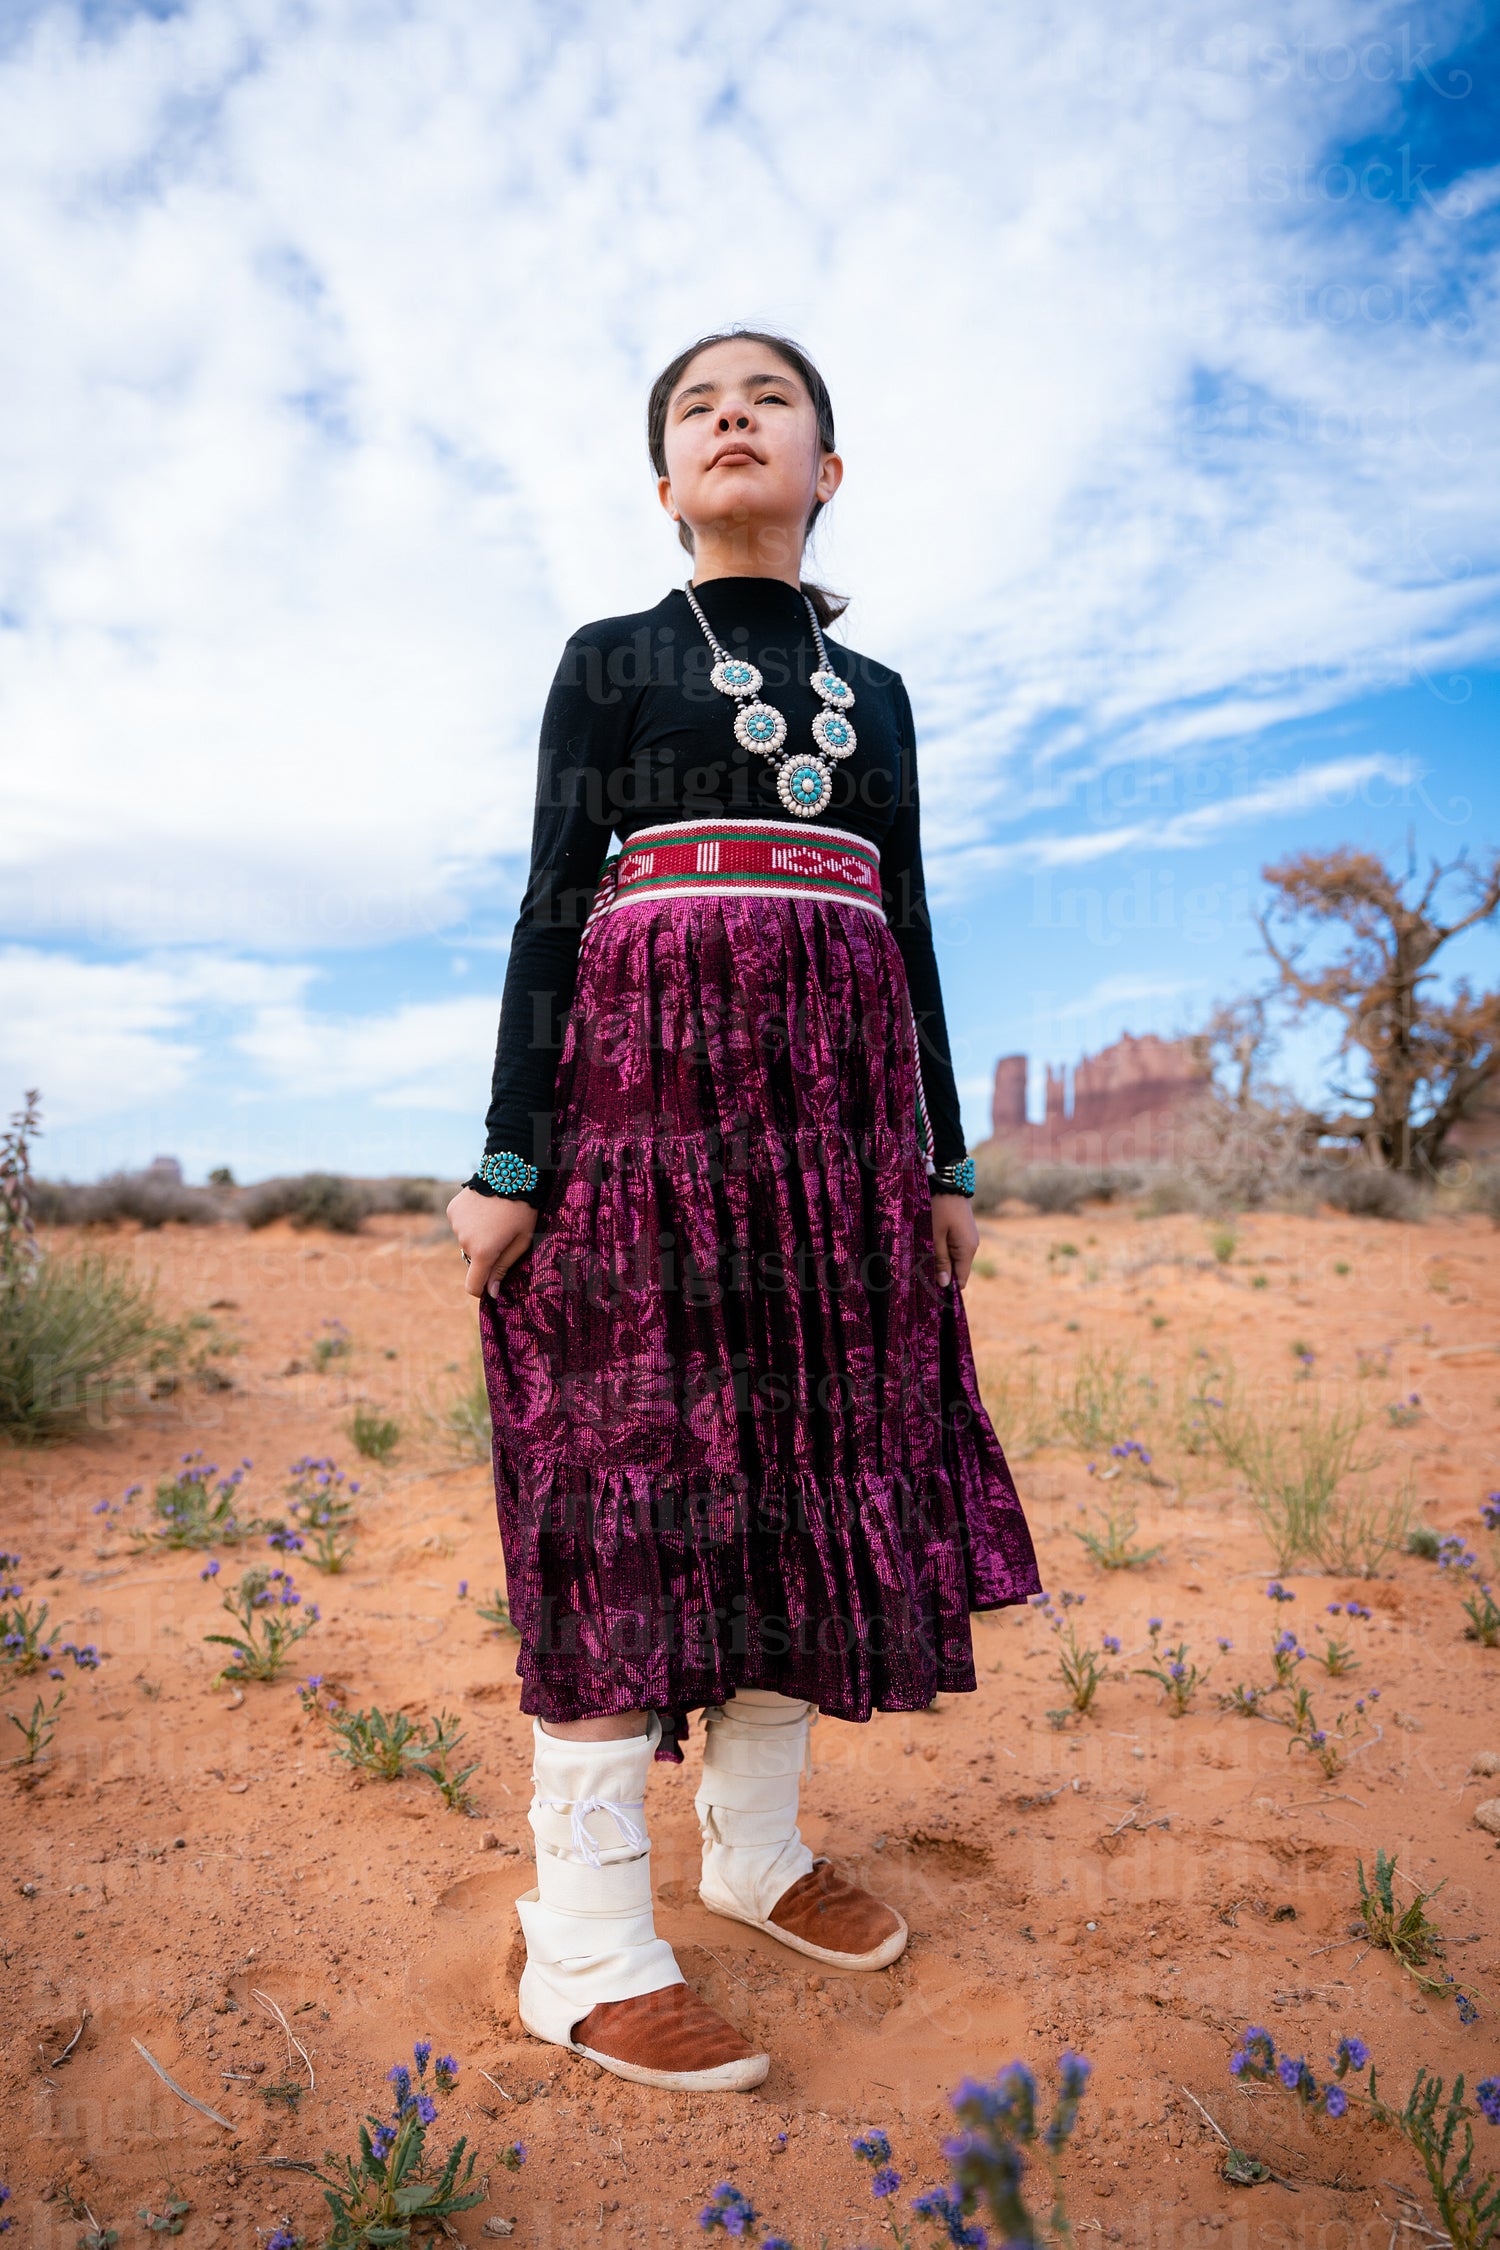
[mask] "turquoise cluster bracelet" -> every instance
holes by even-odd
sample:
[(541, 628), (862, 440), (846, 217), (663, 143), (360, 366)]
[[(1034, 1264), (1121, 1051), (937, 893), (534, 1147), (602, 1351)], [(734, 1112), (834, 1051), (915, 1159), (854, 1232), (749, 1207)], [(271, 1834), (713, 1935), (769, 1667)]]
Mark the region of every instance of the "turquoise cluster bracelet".
[(967, 1156), (933, 1172), (929, 1179), (932, 1193), (956, 1193), (972, 1197), (976, 1184), (976, 1170), (974, 1158)]
[(537, 1188), (539, 1169), (508, 1150), (485, 1155), (477, 1169), (477, 1176), (499, 1196), (527, 1195)]

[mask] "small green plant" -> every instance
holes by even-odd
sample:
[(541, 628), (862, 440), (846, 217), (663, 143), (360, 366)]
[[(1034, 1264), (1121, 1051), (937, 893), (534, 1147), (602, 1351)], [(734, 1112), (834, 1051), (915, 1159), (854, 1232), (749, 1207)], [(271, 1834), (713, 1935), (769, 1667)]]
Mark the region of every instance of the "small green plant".
[(1098, 1530), (1074, 1527), (1071, 1534), (1082, 1543), (1090, 1557), (1100, 1569), (1110, 1571), (1140, 1569), (1146, 1566), (1164, 1550), (1159, 1545), (1148, 1548), (1137, 1548), (1133, 1543), (1138, 1524), (1134, 1511), (1127, 1508), (1107, 1509), (1092, 1511), (1102, 1518), (1102, 1528)]
[(1443, 1537), (1432, 1525), (1419, 1524), (1411, 1527), (1405, 1540), (1405, 1552), (1421, 1559), (1437, 1560)]
[[(1451, 2092), (1420, 2065), (1403, 2109), (1391, 2108), (1379, 2095), (1377, 2073), (1364, 2040), (1346, 2035), (1338, 2041), (1331, 2082), (1321, 2085), (1304, 2057), (1277, 2056), (1271, 2034), (1260, 2026), (1249, 2026), (1228, 2066), (1233, 2077), (1282, 2087), (1312, 2115), (1321, 2110), (1330, 2121), (1345, 2118), (1352, 2102), (1367, 2103), (1371, 2119), (1404, 2135), (1422, 2165), (1442, 2223), (1442, 2235), (1422, 2224), (1414, 2230), (1463, 2250), (1489, 2250), (1500, 2238), (1500, 2180), (1493, 2171), (1475, 2171), (1473, 2122), (1476, 2117), (1500, 2126), (1500, 2079), (1490, 2077), (1476, 2085), (1473, 2109), (1466, 2098), (1464, 2074), (1455, 2076)], [(1345, 2079), (1369, 2065), (1367, 2094), (1346, 2090)], [(1265, 2168), (1248, 2159), (1254, 2169), (1241, 2176), (1226, 2170), (1226, 2177), (1266, 2177)]]
[(1500, 1608), (1489, 1586), (1480, 1586), (1464, 1599), (1462, 1606), (1470, 1621), (1464, 1630), (1465, 1638), (1476, 1641), (1486, 1648), (1500, 1647)]
[(464, 1733), (458, 1719), (444, 1712), (435, 1720), (416, 1723), (405, 1712), (385, 1713), (377, 1707), (355, 1712), (329, 1713), (332, 1753), (368, 1778), (389, 1782), (417, 1773), (434, 1782), (449, 1808), (467, 1812), (471, 1802), (466, 1784), (478, 1767), (479, 1760), (457, 1769), (451, 1762)]
[(1321, 1558), (1330, 1545), (1349, 1544), (1362, 1554), (1371, 1552), (1392, 1527), (1390, 1509), (1376, 1520), (1334, 1509), (1343, 1481), (1376, 1466), (1376, 1456), (1361, 1456), (1360, 1443), (1366, 1420), (1363, 1408), (1335, 1406), (1326, 1410), (1315, 1391), (1292, 1413), (1238, 1400), (1215, 1419), (1211, 1429), (1222, 1458), (1246, 1478), (1253, 1506), (1272, 1548), (1277, 1569), (1286, 1570), (1305, 1557)]
[(1129, 1437), (1136, 1419), (1132, 1362), (1127, 1352), (1107, 1349), (1099, 1351), (1087, 1350), (1079, 1356), (1070, 1386), (1059, 1396), (1056, 1418), (1060, 1430), (1077, 1446), (1090, 1453), (1102, 1452)]
[(439, 1430), (448, 1446), (459, 1459), (475, 1463), (489, 1463), (492, 1451), (492, 1421), (482, 1356), (477, 1346), (472, 1352), (467, 1379), (461, 1389), (440, 1409), (435, 1418)]
[(1420, 1420), (1422, 1412), (1421, 1400), (1418, 1394), (1412, 1392), (1405, 1399), (1388, 1404), (1386, 1408), (1387, 1421), (1394, 1427), (1403, 1428), (1412, 1426)]
[(136, 2215), (139, 2225), (145, 2230), (155, 2234), (176, 2235), (183, 2233), (185, 2220), (192, 2207), (190, 2202), (175, 2192), (164, 2202), (160, 2213), (155, 2213), (146, 2207), (139, 2207)]
[(331, 1748), (334, 1755), (373, 1780), (392, 1781), (402, 1778), (419, 1760), (425, 1746), (425, 1732), (405, 1713), (386, 1714), (376, 1706), (366, 1710), (340, 1713), (330, 1720)]
[(1189, 1644), (1181, 1642), (1172, 1648), (1164, 1649), (1158, 1644), (1163, 1622), (1153, 1619), (1148, 1622), (1148, 1631), (1156, 1663), (1148, 1666), (1134, 1667), (1134, 1671), (1158, 1680), (1166, 1696), (1170, 1715), (1175, 1718), (1185, 1715), (1197, 1689), (1210, 1675), (1189, 1662)]
[(323, 2250), (389, 2250), (410, 2241), (414, 2224), (435, 2225), (484, 2201), (482, 2190), (470, 2188), (475, 2159), (461, 2135), (438, 2170), (426, 2154), (426, 2134), (438, 2115), (437, 2098), (453, 2091), (459, 2068), (451, 2056), (438, 2059), (428, 2077), (431, 2042), (423, 2039), (415, 2044), (416, 2078), (408, 2065), (398, 2064), (386, 2075), (395, 2090), (395, 2110), (388, 2120), (368, 2112), (359, 2130), (359, 2155), (339, 2158), (327, 2150), (318, 2176), (333, 2221)]
[(1269, 1277), (1263, 1273), (1257, 1273), (1252, 1276), (1250, 1283), (1251, 1290), (1262, 1291), (1269, 1287)]
[(356, 1406), (350, 1426), (351, 1439), (361, 1456), (382, 1463), (388, 1459), (400, 1442), (401, 1428), (398, 1421), (381, 1415), (361, 1402)]
[(519, 1638), (519, 1629), (512, 1620), (507, 1599), (497, 1588), (493, 1593), (489, 1604), (476, 1604), (476, 1614), (486, 1621), (492, 1633), (509, 1634)]
[[(30, 1676), (51, 1660), (56, 1651), (45, 1638), (51, 1605), (17, 1601), (11, 1607), (0, 1611), (0, 1659), (19, 1677)], [(0, 1557), (0, 1570), (20, 1558)], [(19, 1595), (19, 1585), (11, 1590)]]
[(325, 1374), (332, 1363), (350, 1356), (352, 1352), (352, 1337), (343, 1323), (335, 1317), (322, 1322), (323, 1332), (313, 1340), (312, 1355), (316, 1373)]
[[(1035, 1359), (981, 1354), (977, 1369), (984, 1403), (1011, 1456), (1019, 1459), (1030, 1455), (1051, 1442), (1054, 1426), (1053, 1408), (1043, 1394)], [(1070, 1325), (1077, 1332), (1076, 1321)]]
[(22, 1735), (23, 1749), (10, 1763), (33, 1771), (49, 1757), (52, 1735), (58, 1723), (66, 1691), (59, 1688), (50, 1706), (45, 1706), (40, 1695), (36, 1695), (30, 1714), (24, 1719), (13, 1713), (7, 1713), (8, 1722)]
[(305, 1550), (309, 1562), (327, 1576), (342, 1573), (355, 1552), (351, 1532), (355, 1511), (354, 1502), (361, 1489), (357, 1481), (348, 1480), (331, 1457), (301, 1456), (290, 1469), (288, 1513), (298, 1528), (297, 1545)]
[[(1378, 2121), (1401, 2130), (1421, 2161), (1441, 2220), (1454, 2250), (1485, 2250), (1500, 2237), (1500, 2178), (1493, 2172), (1476, 2175), (1473, 2164), (1472, 2112), (1465, 2099), (1465, 2078), (1458, 2073), (1445, 2102), (1445, 2080), (1428, 2074), (1421, 2065), (1403, 2110), (1395, 2112), (1379, 2099), (1376, 2070), (1371, 2066), (1369, 2084), (1372, 2113)], [(1491, 2124), (1500, 2123), (1500, 2079), (1483, 2080), (1475, 2090), (1480, 2114)]]
[(1398, 1856), (1377, 1847), (1373, 1883), (1368, 1882), (1361, 1857), (1357, 1862), (1361, 1918), (1372, 1945), (1389, 1951), (1425, 1990), (1441, 1991), (1449, 1980), (1424, 1974), (1427, 1963), (1444, 1953), (1445, 1939), (1425, 1910), (1446, 1886), (1447, 1877), (1428, 1890), (1413, 1883), (1414, 1896), (1403, 1908), (1395, 1901), (1394, 1886), (1398, 1873)]
[(262, 2099), (269, 2105), (284, 2104), (290, 2113), (295, 2115), (301, 2098), (308, 2089), (300, 2081), (285, 2077), (257, 2088)]
[(1319, 1727), (1307, 1689), (1299, 1684), (1294, 1696), (1291, 1718), (1292, 1738), (1288, 1746), (1289, 1753), (1299, 1747), (1316, 1760), (1326, 1779), (1332, 1779), (1342, 1772), (1354, 1744), (1367, 1733), (1364, 1699), (1358, 1699), (1353, 1707), (1339, 1712), (1332, 1728)]
[(423, 1755), (416, 1761), (414, 1769), (426, 1775), (435, 1783), (450, 1810), (469, 1811), (472, 1801), (465, 1785), (478, 1768), (479, 1760), (455, 1769), (451, 1761), (465, 1733), (457, 1717), (441, 1712), (432, 1723), (423, 1743)]
[[(258, 1567), (242, 1574), (236, 1589), (223, 1595), (222, 1606), (241, 1626), (240, 1634), (205, 1634), (207, 1643), (229, 1646), (235, 1653), (217, 1679), (234, 1683), (274, 1680), (284, 1668), (291, 1649), (321, 1620), (318, 1606), (309, 1604), (296, 1619), (288, 1614), (302, 1605), (290, 1575), (282, 1568)], [(201, 1575), (217, 1576), (218, 1564), (212, 1561)]]
[(175, 1475), (157, 1482), (152, 1510), (157, 1522), (152, 1529), (131, 1531), (131, 1537), (141, 1544), (155, 1544), (174, 1551), (202, 1551), (217, 1545), (231, 1546), (242, 1544), (272, 1528), (270, 1520), (238, 1512), (240, 1489), (252, 1464), (244, 1460), (215, 1485), (211, 1481), (218, 1473), (217, 1464), (207, 1462), (200, 1449), (182, 1455)]
[(1386, 1555), (1400, 1550), (1408, 1535), (1416, 1502), (1410, 1475), (1396, 1492), (1383, 1496), (1370, 1494), (1362, 1479), (1354, 1492), (1336, 1491), (1330, 1496), (1314, 1538), (1312, 1553), (1320, 1568), (1332, 1575), (1376, 1576)]
[(1209, 1242), (1214, 1258), (1220, 1266), (1228, 1266), (1233, 1260), (1239, 1241), (1238, 1233), (1231, 1226), (1222, 1226), (1210, 1232)]

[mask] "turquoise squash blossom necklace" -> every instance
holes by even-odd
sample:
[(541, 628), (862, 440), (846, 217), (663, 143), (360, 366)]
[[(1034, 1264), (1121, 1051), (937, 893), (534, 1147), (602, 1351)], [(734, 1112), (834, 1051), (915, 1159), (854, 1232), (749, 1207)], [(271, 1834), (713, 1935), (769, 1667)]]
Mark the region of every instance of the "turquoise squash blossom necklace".
[(787, 733), (787, 720), (777, 708), (759, 698), (764, 679), (758, 668), (745, 659), (730, 655), (718, 642), (689, 582), (684, 585), (685, 595), (716, 660), (709, 676), (715, 689), (739, 703), (733, 731), (743, 747), (778, 759), (777, 789), (784, 806), (799, 817), (811, 818), (823, 809), (831, 795), (832, 775), (828, 761), (848, 757), (856, 747), (856, 734), (846, 715), (855, 700), (851, 687), (832, 670), (816, 612), (809, 598), (803, 594), (820, 662), (809, 683), (824, 705), (811, 724), (815, 749), (782, 755)]

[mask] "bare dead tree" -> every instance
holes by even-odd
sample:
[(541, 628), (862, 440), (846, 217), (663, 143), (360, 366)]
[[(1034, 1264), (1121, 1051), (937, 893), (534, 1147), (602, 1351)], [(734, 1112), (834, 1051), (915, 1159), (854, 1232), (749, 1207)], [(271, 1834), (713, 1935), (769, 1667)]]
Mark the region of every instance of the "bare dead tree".
[[(1500, 1071), (1500, 992), (1474, 993), (1465, 979), (1438, 997), (1436, 957), (1453, 939), (1494, 917), (1500, 906), (1500, 852), (1481, 870), (1463, 854), (1445, 866), (1434, 861), (1418, 895), (1408, 899), (1408, 888), (1372, 854), (1347, 848), (1325, 853), (1304, 852), (1262, 871), (1274, 895), (1258, 925), (1279, 974), (1281, 993), (1297, 1015), (1326, 1007), (1342, 1020), (1339, 1054), (1364, 1059), (1369, 1087), (1333, 1089), (1347, 1110), (1318, 1120), (1323, 1133), (1359, 1141), (1370, 1158), (1404, 1174), (1431, 1174), (1440, 1164), (1448, 1134)], [(1342, 938), (1341, 950), (1320, 966), (1308, 964), (1308, 950), (1330, 931)], [(1458, 892), (1449, 920), (1441, 918), (1437, 901), (1445, 889)]]

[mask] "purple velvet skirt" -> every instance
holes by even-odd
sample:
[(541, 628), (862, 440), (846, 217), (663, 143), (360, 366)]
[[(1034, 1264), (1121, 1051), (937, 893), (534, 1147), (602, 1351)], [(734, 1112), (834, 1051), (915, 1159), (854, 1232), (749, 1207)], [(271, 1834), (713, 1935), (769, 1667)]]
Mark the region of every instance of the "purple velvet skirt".
[(962, 1294), (937, 1282), (905, 964), (882, 916), (835, 899), (721, 893), (623, 903), (587, 928), (555, 1084), (554, 1170), (530, 1249), (480, 1303), (499, 1523), (525, 1712), (556, 1722), (641, 1707), (663, 1714), (662, 1757), (680, 1760), (688, 1713), (750, 1686), (774, 1689), (847, 1721), (928, 1706), (937, 1692), (975, 1689), (970, 1613), (1023, 1602), (1041, 1588), (1033, 1545), (1005, 1460), (978, 1391)]

